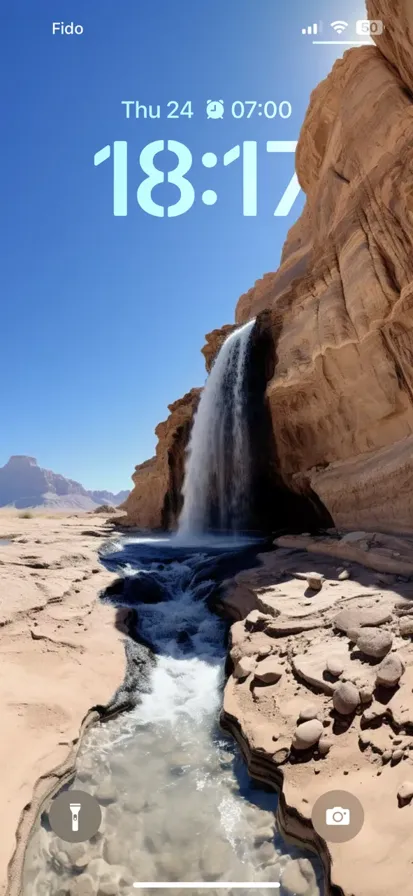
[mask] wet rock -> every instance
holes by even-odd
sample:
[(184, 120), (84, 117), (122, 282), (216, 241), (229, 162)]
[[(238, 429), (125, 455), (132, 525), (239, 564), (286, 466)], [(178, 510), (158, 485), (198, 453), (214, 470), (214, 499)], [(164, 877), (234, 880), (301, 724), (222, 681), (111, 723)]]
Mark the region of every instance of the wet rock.
[(310, 589), (317, 592), (321, 590), (324, 582), (324, 576), (317, 572), (310, 572), (306, 577), (307, 582)]
[(343, 661), (336, 657), (332, 656), (327, 660), (326, 667), (327, 671), (334, 677), (338, 677), (342, 674), (344, 667)]
[(349, 715), (355, 711), (360, 701), (359, 691), (357, 689), (351, 682), (341, 682), (337, 687), (333, 695), (333, 704), (336, 711), (342, 715)]
[(234, 677), (240, 680), (244, 680), (247, 676), (254, 672), (256, 665), (256, 658), (251, 656), (243, 656), (238, 662), (235, 667), (234, 672)]
[(68, 892), (72, 896), (94, 896), (97, 892), (97, 882), (89, 875), (82, 874), (70, 882), (70, 888)]
[(254, 673), (254, 678), (265, 684), (273, 684), (279, 681), (282, 675), (284, 670), (275, 657), (268, 657), (257, 664)]
[(283, 893), (287, 896), (309, 896), (316, 891), (316, 880), (314, 871), (309, 859), (300, 858), (302, 859), (290, 859), (285, 866), (283, 871), (281, 880)]
[(302, 708), (299, 714), (299, 722), (303, 722), (312, 720), (316, 718), (318, 714), (318, 708), (316, 704), (308, 704)]
[(401, 636), (407, 636), (413, 634), (413, 617), (405, 616), (400, 619), (399, 624), (399, 631)]
[(109, 777), (100, 783), (96, 790), (94, 795), (97, 800), (104, 805), (116, 802), (118, 797), (117, 793)]
[(376, 658), (384, 657), (388, 653), (391, 648), (393, 640), (391, 633), (385, 630), (370, 627), (366, 627), (361, 630), (356, 642), (357, 648), (366, 655)]
[(266, 866), (273, 863), (277, 861), (278, 856), (273, 841), (268, 840), (257, 847), (255, 855), (258, 860), (259, 864)]
[(376, 683), (385, 687), (393, 687), (397, 685), (404, 671), (404, 665), (401, 658), (398, 654), (389, 654), (380, 664), (376, 673)]
[(119, 891), (119, 887), (116, 881), (108, 879), (100, 879), (98, 887), (97, 896), (118, 896)]
[(413, 797), (413, 782), (407, 780), (402, 783), (397, 791), (397, 795), (399, 800), (401, 804), (406, 804), (410, 802)]
[(316, 744), (319, 740), (324, 729), (322, 723), (316, 719), (312, 719), (297, 726), (293, 736), (292, 744), (295, 749), (300, 750), (305, 750)]

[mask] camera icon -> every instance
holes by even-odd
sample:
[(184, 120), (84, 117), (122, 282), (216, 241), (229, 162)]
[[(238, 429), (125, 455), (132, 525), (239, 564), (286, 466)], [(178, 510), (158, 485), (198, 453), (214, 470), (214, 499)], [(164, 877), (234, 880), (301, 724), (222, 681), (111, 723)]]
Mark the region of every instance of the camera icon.
[(326, 825), (331, 826), (350, 826), (350, 810), (339, 807), (335, 807), (326, 810), (325, 815), (325, 819)]

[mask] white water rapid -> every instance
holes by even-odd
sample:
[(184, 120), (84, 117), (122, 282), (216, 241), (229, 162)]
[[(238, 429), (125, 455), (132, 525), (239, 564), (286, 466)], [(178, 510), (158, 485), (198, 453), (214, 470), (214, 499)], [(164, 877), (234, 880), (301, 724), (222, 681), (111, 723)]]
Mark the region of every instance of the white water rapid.
[(248, 430), (245, 409), (246, 400), (245, 386), (249, 341), (256, 320), (252, 320), (231, 333), (222, 345), (206, 383), (194, 421), (189, 445), (183, 490), (184, 504), (179, 523), (179, 534), (185, 536), (204, 532), (211, 528), (239, 531), (245, 523), (247, 510), (250, 479), (250, 458)]
[[(139, 698), (135, 709), (90, 730), (82, 743), (71, 788), (93, 794), (101, 805), (102, 821), (100, 832), (85, 843), (67, 843), (51, 832), (46, 811), (38, 818), (26, 852), (21, 896), (132, 896), (134, 880), (141, 883), (140, 896), (151, 896), (154, 892), (144, 882), (159, 883), (159, 894), (165, 894), (161, 882), (176, 883), (172, 896), (206, 896), (190, 882), (209, 884), (208, 896), (250, 896), (249, 882), (261, 883), (260, 896), (293, 896), (287, 882), (291, 859), (301, 858), (308, 883), (305, 896), (322, 896), (322, 867), (299, 849), (284, 843), (275, 826), (276, 796), (251, 782), (239, 751), (217, 727), (225, 664), (225, 624), (207, 606), (220, 580), (255, 560), (251, 543), (231, 537), (232, 546), (219, 547), (217, 538), (199, 540), (199, 546), (186, 548), (174, 539), (125, 539), (112, 546), (103, 558), (108, 569), (124, 573), (123, 588), (114, 603), (136, 610), (136, 636), (151, 644), (154, 656), (146, 671), (141, 666), (137, 683)], [(276, 890), (265, 886), (276, 881), (282, 885)], [(245, 882), (245, 887), (233, 888), (231, 882)]]

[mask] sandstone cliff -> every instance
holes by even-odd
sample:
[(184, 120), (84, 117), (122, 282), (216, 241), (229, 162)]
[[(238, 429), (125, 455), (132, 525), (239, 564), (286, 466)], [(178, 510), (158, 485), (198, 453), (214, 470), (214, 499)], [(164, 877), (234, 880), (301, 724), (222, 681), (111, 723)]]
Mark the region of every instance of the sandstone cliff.
[[(275, 509), (277, 488), (308, 497), (324, 519), (330, 517), (342, 527), (412, 530), (413, 526), (413, 500), (410, 487), (413, 440), (413, 385), (412, 362), (413, 197), (412, 184), (413, 146), (413, 8), (408, 0), (367, 0), (368, 17), (383, 20), (386, 27), (376, 46), (350, 49), (313, 92), (296, 152), (297, 174), (307, 199), (302, 215), (289, 232), (278, 271), (266, 275), (239, 300), (235, 316), (239, 325), (256, 315), (255, 357), (262, 368), (259, 377), (265, 398), (263, 414), (268, 416), (267, 425), (252, 431), (256, 457), (262, 458), (261, 483)], [(204, 351), (209, 365), (214, 349), (229, 330), (214, 331)], [(166, 493), (158, 480), (157, 520)], [(280, 518), (272, 519), (267, 505), (264, 524), (280, 525)]]
[(158, 438), (158, 442), (155, 456), (136, 467), (133, 476), (134, 488), (122, 507), (126, 512), (126, 516), (119, 521), (123, 524), (141, 528), (160, 529), (172, 528), (175, 524), (181, 508), (181, 488), (184, 472), (185, 453), (194, 414), (199, 400), (200, 390), (194, 388), (181, 399), (168, 406), (170, 413), (168, 419), (157, 426), (155, 432)]

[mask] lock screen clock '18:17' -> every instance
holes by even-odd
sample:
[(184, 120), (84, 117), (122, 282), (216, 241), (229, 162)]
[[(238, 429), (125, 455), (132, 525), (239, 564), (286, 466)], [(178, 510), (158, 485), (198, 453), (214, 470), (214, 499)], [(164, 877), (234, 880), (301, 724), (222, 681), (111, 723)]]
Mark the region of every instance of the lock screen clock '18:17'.
[[(147, 214), (157, 217), (177, 217), (189, 211), (198, 197), (190, 177), (193, 159), (190, 149), (182, 142), (171, 140), (156, 140), (144, 146), (140, 153), (139, 164), (142, 171), (146, 176), (138, 185), (136, 197), (138, 206)], [(219, 165), (226, 167), (239, 160), (241, 172), (240, 182), (242, 193), (242, 208), (244, 216), (256, 216), (258, 209), (258, 145), (256, 141), (246, 141), (232, 147), (219, 158), (214, 152), (208, 151), (201, 156), (202, 165), (209, 170)], [(113, 215), (125, 217), (128, 213), (128, 141), (114, 141), (113, 145), (107, 145), (94, 154), (94, 165), (98, 166), (109, 160), (113, 169)], [(277, 217), (287, 216), (299, 194), (300, 188), (295, 172), (277, 202), (273, 214)], [(154, 188), (163, 183), (173, 184), (179, 191), (177, 202), (166, 206), (155, 201), (153, 194)], [(285, 140), (268, 140), (266, 144), (266, 152), (275, 154), (295, 152), (297, 141)], [(156, 155), (166, 150), (175, 155), (176, 163), (174, 168), (166, 172), (156, 166)], [(199, 197), (205, 206), (214, 206), (218, 199), (217, 193), (211, 189), (205, 189)]]

